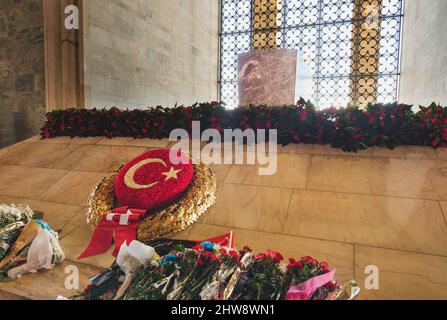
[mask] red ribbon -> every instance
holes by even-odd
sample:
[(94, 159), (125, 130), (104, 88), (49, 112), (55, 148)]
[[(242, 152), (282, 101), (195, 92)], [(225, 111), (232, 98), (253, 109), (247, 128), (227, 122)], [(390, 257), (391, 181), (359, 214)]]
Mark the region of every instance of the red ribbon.
[(124, 242), (129, 243), (136, 239), (136, 230), (139, 223), (145, 214), (146, 210), (133, 209), (129, 209), (129, 207), (123, 207), (112, 210), (112, 212), (102, 217), (102, 218), (95, 230), (89, 244), (82, 254), (77, 259), (81, 259), (101, 254), (107, 251), (110, 247), (113, 241), (113, 235), (115, 232), (115, 248), (113, 255), (116, 257), (121, 247)]
[(234, 249), (234, 233), (232, 230), (230, 233), (220, 236), (213, 238), (208, 239), (200, 241), (193, 241), (196, 242), (198, 246), (199, 245), (204, 242), (207, 241), (211, 242), (212, 243), (217, 244), (223, 247), (227, 247), (233, 249)]

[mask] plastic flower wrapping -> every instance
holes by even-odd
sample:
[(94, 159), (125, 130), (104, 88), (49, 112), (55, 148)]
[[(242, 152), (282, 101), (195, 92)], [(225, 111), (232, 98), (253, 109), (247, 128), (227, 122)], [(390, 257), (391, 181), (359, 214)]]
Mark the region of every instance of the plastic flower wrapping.
[[(311, 257), (304, 257), (297, 260), (291, 258), (287, 264), (279, 252), (270, 251), (256, 255), (247, 247), (240, 251), (206, 241), (198, 244), (186, 241), (160, 239), (145, 245), (133, 240), (122, 257), (121, 251), (117, 260), (110, 268), (92, 278), (92, 282), (82, 294), (71, 298), (82, 300), (243, 300), (352, 300), (358, 295), (359, 289), (354, 280), (342, 285), (335, 276), (335, 270), (331, 270), (327, 263), (318, 261)], [(146, 247), (148, 261), (143, 262), (141, 253), (131, 252), (130, 247), (140, 250)], [(129, 265), (133, 266), (130, 271)]]
[(65, 256), (59, 242), (59, 235), (45, 222), (41, 220), (43, 213), (35, 211), (26, 206), (18, 205), (8, 205), (2, 204), (0, 207), (0, 281), (8, 278), (15, 279), (20, 277), (24, 274), (37, 271), (41, 269), (51, 269), (65, 259)]

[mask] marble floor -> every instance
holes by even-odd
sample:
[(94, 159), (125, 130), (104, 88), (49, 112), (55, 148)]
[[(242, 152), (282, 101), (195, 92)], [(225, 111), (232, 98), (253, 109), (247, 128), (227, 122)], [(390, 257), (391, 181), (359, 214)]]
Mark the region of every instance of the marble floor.
[[(393, 151), (381, 148), (350, 154), (325, 146), (292, 145), (278, 148), (278, 169), (275, 175), (262, 177), (257, 174), (257, 167), (248, 165), (213, 165), (219, 181), (216, 204), (195, 225), (175, 236), (182, 239), (199, 240), (235, 230), (237, 246), (249, 245), (256, 251), (271, 249), (280, 251), (289, 258), (311, 255), (336, 267), (338, 276), (344, 281), (355, 278), (362, 289), (359, 299), (447, 299), (447, 151), (420, 147), (401, 147)], [(113, 259), (110, 253), (78, 262), (76, 258), (89, 241), (91, 233), (85, 222), (85, 213), (89, 192), (105, 174), (148, 149), (169, 146), (168, 140), (137, 140), (125, 138), (60, 138), (42, 141), (35, 137), (26, 141), (0, 150), (0, 203), (23, 203), (46, 213), (45, 218), (53, 228), (61, 231), (61, 242), (67, 256), (66, 262), (53, 270), (26, 276), (19, 280), (0, 284), (0, 298), (54, 299), (58, 294), (69, 296), (77, 292), (65, 289), (66, 267), (73, 264), (79, 267), (81, 287), (88, 283), (88, 277), (111, 264)], [(379, 268), (379, 289), (367, 290), (365, 286), (366, 268), (372, 265)]]

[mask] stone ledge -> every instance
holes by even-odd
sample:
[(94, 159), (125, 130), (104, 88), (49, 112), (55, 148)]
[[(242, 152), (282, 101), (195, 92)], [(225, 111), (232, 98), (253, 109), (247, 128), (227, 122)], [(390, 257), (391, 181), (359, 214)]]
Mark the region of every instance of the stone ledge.
[[(99, 273), (102, 269), (93, 266), (77, 263), (66, 259), (63, 263), (48, 271), (43, 270), (33, 274), (27, 274), (20, 279), (0, 283), (0, 300), (55, 300), (60, 295), (67, 297), (75, 295), (83, 290), (90, 282), (89, 277)], [(65, 278), (70, 275), (65, 272), (65, 268), (70, 265), (74, 265), (78, 267), (79, 273), (79, 290), (70, 290), (65, 288)]]

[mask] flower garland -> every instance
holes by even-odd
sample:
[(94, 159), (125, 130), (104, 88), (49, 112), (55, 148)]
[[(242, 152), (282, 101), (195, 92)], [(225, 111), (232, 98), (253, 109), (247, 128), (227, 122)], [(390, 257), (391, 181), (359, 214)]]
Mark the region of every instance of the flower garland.
[(271, 107), (250, 105), (227, 111), (223, 103), (214, 102), (197, 104), (190, 106), (176, 106), (172, 108), (160, 107), (134, 110), (108, 109), (71, 109), (54, 111), (47, 114), (45, 123), (41, 131), (42, 138), (51, 138), (61, 136), (78, 137), (101, 136), (108, 137), (167, 138), (172, 130), (179, 129), (191, 130), (191, 121), (200, 121), (202, 130), (213, 128), (221, 131), (225, 129), (278, 129), (278, 143), (285, 145), (292, 143), (317, 144), (328, 144), (346, 151), (355, 151), (374, 146), (385, 146), (391, 149), (400, 145), (426, 145), (434, 147), (447, 147), (447, 109), (434, 103), (427, 107), (421, 107), (414, 113), (411, 105), (399, 104), (371, 104), (365, 109), (354, 107), (316, 110), (312, 103), (301, 99), (296, 105)]

